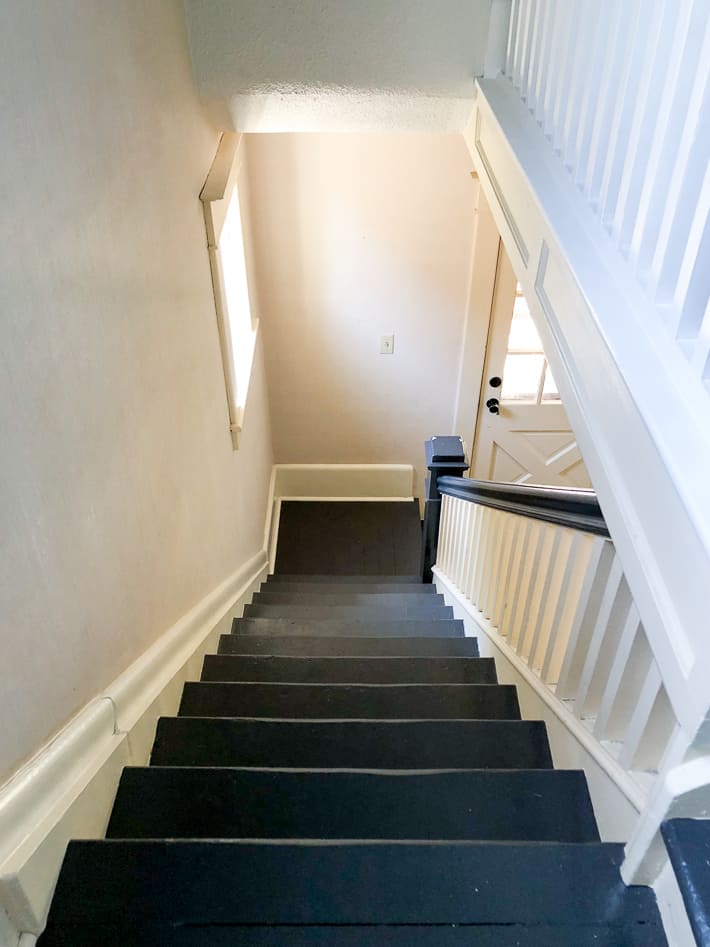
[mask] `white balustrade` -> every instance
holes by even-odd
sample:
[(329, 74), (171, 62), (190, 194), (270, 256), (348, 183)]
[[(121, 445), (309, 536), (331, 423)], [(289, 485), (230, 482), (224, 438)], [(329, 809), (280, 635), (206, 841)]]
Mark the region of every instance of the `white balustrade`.
[(615, 761), (636, 778), (644, 792), (649, 781), (640, 774), (657, 771), (678, 723), (611, 539), (482, 505), (445, 494), (443, 499), (436, 574), (445, 577), (471, 607), (478, 622), (497, 643), (525, 662), (541, 684), (583, 723)]
[(710, 4), (702, 0), (513, 0), (505, 71), (566, 169), (642, 286), (662, 323), (688, 360), (689, 366), (710, 391), (710, 267), (706, 266), (710, 243)]

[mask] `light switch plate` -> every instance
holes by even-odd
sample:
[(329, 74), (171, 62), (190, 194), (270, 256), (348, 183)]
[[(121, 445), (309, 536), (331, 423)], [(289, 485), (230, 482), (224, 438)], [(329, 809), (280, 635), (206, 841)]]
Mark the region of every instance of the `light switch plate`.
[(394, 348), (394, 335), (393, 334), (389, 335), (385, 335), (381, 336), (380, 345), (380, 354), (393, 354)]

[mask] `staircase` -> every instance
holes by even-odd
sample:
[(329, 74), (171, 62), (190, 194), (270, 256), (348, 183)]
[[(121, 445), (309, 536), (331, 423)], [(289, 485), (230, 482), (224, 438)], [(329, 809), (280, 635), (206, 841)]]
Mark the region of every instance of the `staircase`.
[[(200, 681), (185, 685), (178, 716), (159, 720), (150, 765), (123, 771), (105, 840), (70, 843), (40, 947), (155, 945), (170, 947), (296, 947), (322, 945), (409, 947), (514, 947), (654, 947), (666, 944), (651, 889), (624, 886), (619, 875), (623, 846), (601, 843), (583, 773), (554, 770), (544, 722), (522, 720), (515, 687), (498, 683), (493, 659), (479, 657), (478, 647), (433, 588), (412, 575), (287, 574), (278, 566), (204, 665)], [(377, 504), (386, 521), (391, 504)]]

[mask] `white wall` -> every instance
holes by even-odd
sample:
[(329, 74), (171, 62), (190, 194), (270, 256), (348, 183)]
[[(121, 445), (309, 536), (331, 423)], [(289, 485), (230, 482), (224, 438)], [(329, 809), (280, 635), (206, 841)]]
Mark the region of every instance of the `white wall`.
[(483, 73), (492, 0), (314, 0), (185, 0), (194, 72), (201, 92), (221, 121), (241, 132), (327, 131), (462, 130), (472, 109), (473, 77)]
[[(423, 441), (431, 435), (451, 433), (470, 273), (477, 185), (470, 177), (470, 159), (460, 135), (249, 135), (247, 150), (252, 187), (254, 232), (276, 462), (286, 463), (412, 463), (417, 469), (415, 488), (421, 496), (423, 484)], [(395, 333), (394, 355), (379, 355), (380, 335)]]
[(271, 455), (263, 368), (258, 354), (240, 451), (232, 452), (199, 192), (214, 155), (218, 136), (203, 116), (192, 85), (182, 6), (177, 0), (152, 0), (148, 3), (37, 0), (5, 6), (0, 34), (0, 108), (4, 139), (0, 155), (0, 433), (2, 453), (0, 472), (0, 782), (194, 604), (261, 548)]

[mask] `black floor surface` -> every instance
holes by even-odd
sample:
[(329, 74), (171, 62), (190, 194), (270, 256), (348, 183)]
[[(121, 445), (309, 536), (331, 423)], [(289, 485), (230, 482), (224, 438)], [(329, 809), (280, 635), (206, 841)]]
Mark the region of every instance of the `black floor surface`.
[(417, 575), (420, 567), (421, 525), (418, 500), (407, 502), (330, 502), (286, 501), (281, 505), (275, 572), (298, 575), (318, 574), (341, 575)]

